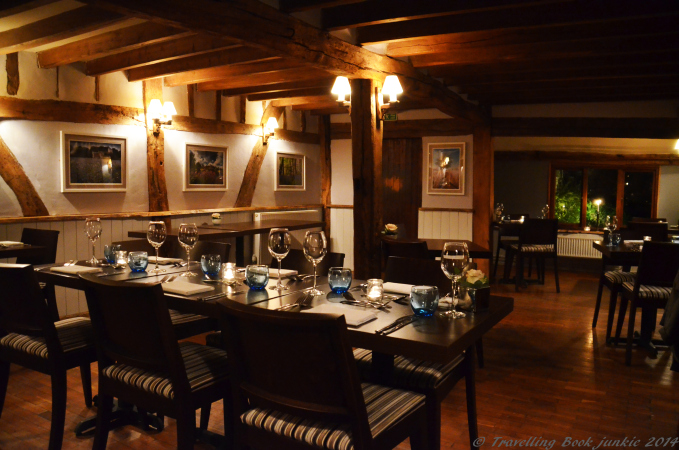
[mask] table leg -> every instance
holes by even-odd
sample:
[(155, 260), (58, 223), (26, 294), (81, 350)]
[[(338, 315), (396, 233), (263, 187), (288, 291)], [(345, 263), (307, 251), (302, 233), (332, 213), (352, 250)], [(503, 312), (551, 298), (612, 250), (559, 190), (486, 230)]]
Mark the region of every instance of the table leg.
[(470, 346), (465, 352), (464, 362), (463, 360), (464, 367), (466, 391), (467, 409), (470, 444), (470, 449), (476, 449), (475, 444), (478, 438), (477, 414), (475, 388), (475, 350), (474, 346)]
[(236, 265), (239, 267), (245, 267), (245, 254), (244, 237), (240, 236), (236, 238)]

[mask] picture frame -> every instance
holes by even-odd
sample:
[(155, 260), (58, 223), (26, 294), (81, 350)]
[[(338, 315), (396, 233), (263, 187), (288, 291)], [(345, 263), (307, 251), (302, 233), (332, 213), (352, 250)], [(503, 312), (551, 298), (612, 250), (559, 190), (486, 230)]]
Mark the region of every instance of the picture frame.
[(306, 188), (305, 182), (306, 176), (305, 172), (306, 170), (306, 155), (279, 152), (276, 154), (275, 177), (276, 182), (275, 191), (304, 191)]
[(125, 192), (127, 188), (126, 182), (127, 178), (127, 138), (118, 136), (96, 135), (66, 133), (61, 131), (62, 151), (61, 166), (62, 192)]
[(465, 191), (465, 143), (433, 143), (428, 145), (427, 182), (427, 190), (428, 194), (437, 195), (464, 195)]
[(185, 148), (184, 191), (226, 191), (228, 184), (228, 147), (194, 144), (186, 143)]

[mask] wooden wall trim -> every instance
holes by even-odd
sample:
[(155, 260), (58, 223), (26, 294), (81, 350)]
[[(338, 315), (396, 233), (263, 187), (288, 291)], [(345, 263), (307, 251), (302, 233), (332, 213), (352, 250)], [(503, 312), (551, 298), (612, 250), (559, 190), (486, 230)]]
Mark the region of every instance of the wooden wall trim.
[(420, 206), (419, 211), (438, 211), (457, 212), (470, 213), (474, 213), (474, 209), (464, 208), (437, 208), (425, 207), (421, 207)]
[[(416, 120), (405, 120), (390, 122), (392, 121), (383, 122), (383, 134), (385, 139), (400, 139), (415, 138), (429, 136), (459, 136), (472, 134), (473, 130), (471, 122), (461, 119), (418, 119)], [(351, 139), (351, 123), (331, 123), (331, 139)]]
[(74, 221), (84, 220), (89, 217), (98, 217), (102, 219), (142, 219), (158, 217), (166, 217), (190, 215), (218, 213), (259, 212), (266, 211), (290, 211), (308, 209), (323, 208), (322, 204), (311, 204), (307, 205), (283, 206), (258, 206), (208, 209), (149, 212), (104, 213), (77, 214), (23, 217), (14, 217), (0, 218), (0, 224), (43, 222)]
[(495, 161), (518, 161), (529, 160), (559, 162), (565, 162), (569, 163), (580, 162), (588, 164), (598, 162), (610, 165), (631, 164), (679, 165), (679, 155), (671, 154), (638, 154), (590, 152), (544, 151), (494, 151)]
[(492, 137), (502, 136), (507, 137), (583, 137), (616, 138), (667, 139), (679, 139), (679, 119), (673, 118), (614, 118), (564, 117), (562, 118), (493, 118), (491, 132)]
[(328, 205), (327, 208), (334, 209), (352, 209), (355, 207), (352, 205)]

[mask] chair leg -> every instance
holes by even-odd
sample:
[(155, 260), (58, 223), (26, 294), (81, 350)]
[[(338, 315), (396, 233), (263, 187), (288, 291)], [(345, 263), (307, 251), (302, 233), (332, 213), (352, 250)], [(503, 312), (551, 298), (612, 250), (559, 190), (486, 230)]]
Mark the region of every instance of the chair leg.
[[(493, 274), (493, 278), (497, 277), (496, 276), (498, 266), (500, 250), (500, 238), (498, 238), (498, 241), (495, 256), (494, 267)], [(505, 260), (506, 258), (507, 253), (505, 251)], [(506, 260), (505, 263), (506, 265)]]
[(97, 419), (96, 427), (93, 445), (93, 450), (106, 450), (108, 436), (110, 425), (110, 419), (113, 406), (113, 397), (108, 395), (104, 395), (100, 392), (98, 396)]
[(606, 336), (606, 343), (608, 343), (611, 337), (613, 321), (614, 321), (615, 310), (617, 303), (618, 292), (617, 289), (611, 289), (611, 293), (610, 295), (608, 317), (607, 321)]
[(91, 372), (90, 363), (87, 363), (80, 366), (81, 379), (82, 383), (85, 403), (88, 408), (92, 408), (92, 397), (91, 376)]
[[(528, 258), (528, 272), (527, 277), (530, 279), (532, 277), (533, 259), (534, 258)], [(538, 265), (537, 271), (538, 275), (538, 280), (539, 278), (539, 267)]]
[(558, 257), (555, 255), (553, 259), (554, 259), (554, 270), (555, 276), (556, 292), (559, 293), (560, 293), (560, 289), (558, 271), (558, 262), (557, 264)]
[(628, 331), (626, 347), (625, 360), (626, 365), (631, 366), (632, 347), (634, 331), (634, 326), (636, 311), (636, 305), (633, 299), (630, 305), (630, 313), (628, 323)]
[(475, 379), (474, 354), (469, 347), (465, 353), (465, 359), (463, 363), (466, 364), (465, 369), (465, 377), (466, 397), (468, 421), (468, 427), (470, 442), (470, 448), (475, 449), (474, 443), (478, 440), (478, 436), (477, 415), (475, 389)]
[(2, 416), (2, 412), (4, 407), (4, 403), (9, 379), (10, 367), (10, 363), (5, 361), (0, 361), (0, 417)]
[(192, 410), (187, 412), (183, 411), (178, 415), (176, 423), (177, 423), (177, 450), (189, 450), (194, 448), (196, 434), (195, 411)]
[(628, 301), (623, 295), (621, 298), (620, 305), (618, 313), (618, 318), (616, 327), (616, 331), (614, 343), (617, 347), (621, 333), (626, 313)]
[(524, 262), (524, 258), (522, 252), (517, 252), (517, 264), (515, 278), (515, 289), (518, 293), (519, 289), (519, 285), (523, 283)]
[(484, 360), (483, 347), (483, 343), (482, 338), (479, 338), (476, 342), (476, 354), (478, 362), (478, 367), (480, 368), (484, 368)]
[(200, 423), (199, 427), (201, 431), (207, 430), (209, 422), (211, 410), (211, 405), (206, 405), (201, 408), (200, 419)]
[(433, 395), (428, 396), (425, 403), (427, 421), (426, 428), (427, 432), (426, 436), (427, 440), (427, 448), (431, 450), (440, 450), (441, 430), (441, 405), (437, 398)]
[(51, 376), (52, 404), (51, 424), (48, 450), (57, 450), (61, 449), (62, 445), (64, 431), (66, 407), (67, 389), (66, 375), (65, 371), (56, 370)]
[(513, 264), (514, 256), (515, 252), (508, 249), (507, 249), (505, 253), (505, 257), (504, 274), (503, 276), (504, 280), (508, 280), (510, 277), (511, 268)]
[(603, 283), (603, 279), (600, 279), (598, 289), (596, 301), (595, 306), (594, 315), (592, 323), (592, 328), (596, 328), (601, 302), (603, 291), (604, 284)]

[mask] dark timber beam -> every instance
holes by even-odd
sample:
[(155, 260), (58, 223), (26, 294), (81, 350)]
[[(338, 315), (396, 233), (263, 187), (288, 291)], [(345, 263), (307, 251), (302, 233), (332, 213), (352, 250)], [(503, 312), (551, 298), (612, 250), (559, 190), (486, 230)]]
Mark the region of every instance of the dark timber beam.
[(318, 121), (321, 161), (321, 200), (324, 210), (324, 230), (327, 237), (330, 237), (331, 226), (330, 213), (332, 176), (331, 145), (331, 124), (329, 115), (320, 116)]
[[(147, 133), (147, 161), (148, 189), (149, 211), (169, 211), (169, 206), (164, 164), (164, 132), (161, 128), (157, 136), (154, 132), (154, 125), (152, 119), (147, 119), (146, 123)], [(146, 117), (148, 117), (147, 110), (152, 99), (157, 99), (163, 102), (162, 81), (160, 80), (143, 81), (143, 93), (144, 109)]]
[[(472, 175), (473, 197), (473, 208), (472, 241), (486, 248), (492, 248), (490, 234), (494, 196), (494, 162), (492, 142), (489, 125), (476, 125), (473, 132), (473, 171)], [(490, 265), (488, 259), (480, 259), (476, 261), (478, 269), (489, 275)]]
[(669, 139), (679, 139), (679, 119), (673, 118), (593, 118), (568, 117), (564, 118), (492, 118), (491, 136), (536, 137), (576, 137), (609, 138)]
[(0, 136), (0, 175), (15, 195), (24, 216), (45, 216), (50, 215), (48, 211), (32, 183), (26, 174), (23, 168), (12, 152)]

